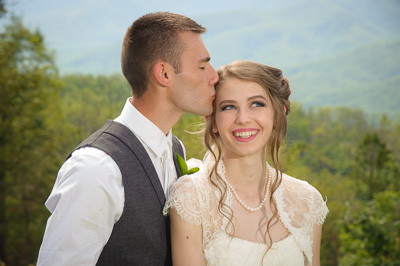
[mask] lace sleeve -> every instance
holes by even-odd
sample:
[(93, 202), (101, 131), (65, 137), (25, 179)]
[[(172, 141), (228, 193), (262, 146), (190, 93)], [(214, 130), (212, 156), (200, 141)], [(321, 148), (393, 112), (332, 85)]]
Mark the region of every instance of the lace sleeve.
[(311, 265), (312, 260), (313, 228), (313, 224), (323, 224), (327, 215), (328, 211), (326, 204), (318, 190), (305, 181), (300, 180), (283, 174), (282, 182), (274, 194), (274, 199), (276, 200), (278, 212), (281, 220), (285, 226), (294, 236), (297, 242), (308, 259), (306, 265)]
[(313, 223), (316, 224), (322, 225), (324, 222), (326, 217), (329, 212), (328, 207), (327, 209), (326, 201), (324, 201), (320, 193), (315, 187), (312, 193), (313, 201), (312, 214), (313, 212)]
[(199, 196), (194, 182), (193, 178), (196, 178), (196, 174), (188, 176), (184, 176), (178, 179), (178, 180), (171, 189), (169, 197), (164, 207), (163, 214), (166, 215), (168, 214), (170, 208), (174, 208), (177, 212), (181, 218), (190, 223), (198, 225), (201, 224), (201, 209)]

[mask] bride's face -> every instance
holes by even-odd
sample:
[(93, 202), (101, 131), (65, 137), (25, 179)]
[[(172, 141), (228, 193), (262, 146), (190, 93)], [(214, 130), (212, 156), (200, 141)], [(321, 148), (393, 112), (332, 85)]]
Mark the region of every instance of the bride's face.
[(224, 154), (225, 158), (230, 158), (248, 156), (261, 154), (269, 139), (272, 131), (274, 113), (271, 101), (264, 88), (255, 82), (245, 81), (234, 78), (229, 78), (217, 88), (215, 104), (215, 120), (214, 131), (218, 131), (224, 148)]

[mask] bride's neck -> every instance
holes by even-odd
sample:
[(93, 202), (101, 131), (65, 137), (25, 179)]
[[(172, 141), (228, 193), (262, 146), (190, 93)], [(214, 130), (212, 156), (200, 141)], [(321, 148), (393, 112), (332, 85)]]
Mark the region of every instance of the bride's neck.
[(261, 159), (260, 157), (256, 158), (224, 158), (225, 167), (226, 175), (227, 180), (235, 187), (239, 187), (243, 189), (252, 189), (257, 188), (263, 185), (265, 181), (264, 179), (265, 175), (265, 169), (266, 162)]

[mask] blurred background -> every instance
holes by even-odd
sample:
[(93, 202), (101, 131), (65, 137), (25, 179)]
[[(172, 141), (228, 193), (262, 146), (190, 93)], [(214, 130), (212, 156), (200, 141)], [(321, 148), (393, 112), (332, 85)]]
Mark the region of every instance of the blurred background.
[[(120, 50), (125, 31), (135, 19), (149, 12), (166, 11), (187, 15), (209, 29), (202, 37), (212, 57), (211, 62), (215, 68), (238, 59), (252, 60), (282, 69), (292, 88), (292, 113), (288, 116), (289, 130), (282, 152), (283, 164), (286, 173), (307, 181), (318, 189), (327, 201), (330, 212), (324, 225), (321, 249), (321, 265), (400, 265), (400, 0), (328, 0), (324, 1), (304, 0), (252, 0), (210, 1), (161, 0), (133, 1), (80, 0), (62, 1), (28, 0), (0, 0), (0, 265), (26, 265), (35, 264), (49, 213), (44, 205), (54, 183), (58, 170), (70, 151), (105, 122), (118, 116), (131, 90), (120, 72)], [(200, 136), (189, 132), (196, 131), (203, 118), (186, 113), (172, 131), (184, 142), (189, 157), (203, 158), (204, 150)]]

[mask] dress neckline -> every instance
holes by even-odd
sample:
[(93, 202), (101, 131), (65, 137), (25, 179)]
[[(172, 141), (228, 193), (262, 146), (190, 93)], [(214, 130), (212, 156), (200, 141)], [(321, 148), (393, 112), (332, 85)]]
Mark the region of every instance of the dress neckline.
[[(250, 240), (245, 239), (234, 236), (231, 236), (226, 233), (227, 232), (222, 231), (221, 233), (225, 235), (224, 236), (233, 239), (231, 240), (241, 241), (255, 245), (268, 246), (266, 243), (259, 242), (255, 242)], [(289, 233), (281, 239), (275, 242), (272, 242), (272, 245), (278, 245), (288, 240), (293, 237), (294, 237), (293, 234)]]

